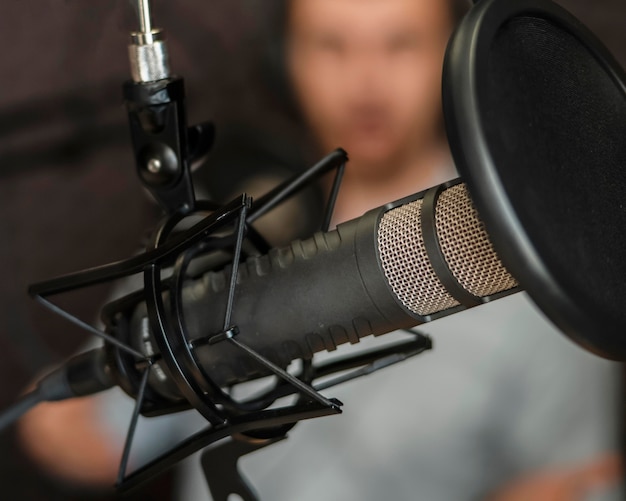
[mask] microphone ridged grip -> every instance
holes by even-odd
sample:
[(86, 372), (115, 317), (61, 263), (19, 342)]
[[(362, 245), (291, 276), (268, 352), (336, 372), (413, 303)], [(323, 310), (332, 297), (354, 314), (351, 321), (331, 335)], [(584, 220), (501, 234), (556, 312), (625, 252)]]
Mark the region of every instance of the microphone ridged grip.
[[(249, 259), (240, 266), (232, 320), (240, 329), (238, 339), (278, 365), (285, 367), (294, 359), (311, 358), (315, 352), (333, 350), (342, 343), (357, 343), (362, 336), (383, 334), (397, 329), (410, 327), (463, 308), (441, 283), (431, 264), (423, 239), (420, 218), (422, 193), (367, 213), (359, 218), (340, 225), (335, 231), (316, 234), (308, 240), (294, 242), (288, 247), (273, 250), (267, 255)], [(512, 289), (516, 283), (499, 261), (463, 185), (457, 184), (442, 191), (436, 202), (436, 227), (441, 249), (450, 269), (461, 285), (475, 296), (486, 297)], [(183, 291), (184, 321), (191, 340), (215, 334), (222, 330), (230, 269), (204, 274), (202, 278), (187, 285)], [(202, 369), (219, 385), (229, 385), (267, 375), (267, 370), (228, 342), (195, 347), (195, 355)], [(145, 314), (145, 306), (135, 312), (133, 332), (138, 333)], [(152, 380), (151, 384), (158, 392), (158, 383)]]

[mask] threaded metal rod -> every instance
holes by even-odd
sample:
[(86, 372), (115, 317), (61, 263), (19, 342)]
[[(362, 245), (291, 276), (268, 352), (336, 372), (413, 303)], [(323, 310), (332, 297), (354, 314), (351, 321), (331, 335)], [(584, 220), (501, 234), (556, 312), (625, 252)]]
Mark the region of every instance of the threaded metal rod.
[(150, 4), (149, 0), (137, 0), (136, 4), (137, 10), (140, 26), (140, 31), (143, 35), (143, 43), (148, 44), (153, 43), (152, 30), (152, 22), (151, 17)]

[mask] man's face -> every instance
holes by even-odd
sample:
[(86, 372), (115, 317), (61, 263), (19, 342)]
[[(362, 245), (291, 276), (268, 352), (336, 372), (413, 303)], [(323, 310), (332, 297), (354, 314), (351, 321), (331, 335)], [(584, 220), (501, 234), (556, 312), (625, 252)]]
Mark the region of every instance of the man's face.
[(365, 170), (371, 167), (374, 176), (377, 164), (401, 159), (439, 139), (441, 122), (441, 73), (444, 50), (452, 28), (448, 2), (444, 0), (292, 0), (288, 26), (288, 49), (287, 64), (296, 95), (305, 117), (323, 148), (328, 150), (341, 146), (347, 150), (351, 158)]

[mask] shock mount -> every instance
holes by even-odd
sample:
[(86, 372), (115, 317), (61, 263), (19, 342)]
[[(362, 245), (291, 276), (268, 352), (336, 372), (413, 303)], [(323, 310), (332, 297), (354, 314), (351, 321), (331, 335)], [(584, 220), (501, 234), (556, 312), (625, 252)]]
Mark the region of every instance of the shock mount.
[[(265, 253), (271, 248), (253, 226), (254, 221), (330, 171), (336, 171), (320, 230), (328, 231), (347, 158), (343, 149), (336, 150), (308, 169), (276, 187), (256, 201), (244, 193), (223, 207), (206, 200), (195, 200), (190, 166), (210, 152), (214, 137), (214, 126), (209, 122), (191, 127), (187, 126), (183, 78), (171, 75), (163, 31), (152, 28), (149, 0), (136, 0), (141, 29), (131, 35), (129, 50), (133, 80), (123, 85), (138, 178), (163, 209), (164, 217), (155, 230), (145, 251), (131, 258), (32, 285), (28, 292), (44, 306), (104, 340), (109, 366), (117, 383), (136, 400), (119, 468), (117, 487), (119, 491), (128, 491), (203, 448), (201, 463), (214, 501), (226, 501), (231, 494), (239, 495), (244, 501), (254, 501), (259, 498), (237, 468), (237, 461), (242, 456), (285, 439), (289, 431), (301, 420), (341, 413), (341, 401), (323, 396), (320, 391), (404, 360), (431, 348), (431, 339), (417, 331), (410, 331), (412, 339), (371, 351), (319, 364), (304, 360), (298, 373), (293, 374), (271, 362), (241, 341), (238, 326), (231, 323), (239, 264), (250, 255)], [(189, 276), (190, 263), (196, 258), (227, 250), (231, 265), (223, 329), (195, 339), (189, 339), (183, 314), (182, 289)], [(152, 416), (190, 409), (195, 408), (208, 422), (207, 427), (135, 471), (127, 474), (127, 466), (139, 415)], [(276, 377), (273, 386), (243, 400), (234, 399), (229, 390), (217, 385), (198, 362), (195, 351), (199, 346), (209, 347), (218, 343), (232, 343)], [(143, 273), (143, 289), (107, 305), (102, 312), (107, 324), (103, 331), (77, 318), (51, 301), (49, 296), (133, 275)], [(119, 323), (129, 321), (126, 314), (140, 301), (146, 302), (150, 327), (158, 349), (149, 356), (133, 347), (131, 340), (120, 338)], [(184, 400), (173, 402), (151, 390), (147, 379), (157, 363), (173, 381)], [(182, 222), (201, 215), (202, 219), (184, 231), (174, 231)], [(278, 400), (291, 395), (291, 402), (277, 407), (272, 405)]]

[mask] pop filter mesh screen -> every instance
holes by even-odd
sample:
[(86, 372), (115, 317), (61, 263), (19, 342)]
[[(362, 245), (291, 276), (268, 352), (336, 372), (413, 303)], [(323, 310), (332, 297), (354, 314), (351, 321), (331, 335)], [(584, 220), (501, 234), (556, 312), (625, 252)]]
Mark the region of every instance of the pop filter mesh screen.
[(623, 91), (589, 49), (571, 33), (550, 21), (525, 15), (513, 18), (501, 26), (490, 48), (486, 74), (479, 75), (479, 100), (483, 125), (493, 161), (498, 165), (501, 182), (530, 240), (557, 281), (581, 308), (589, 308), (592, 316), (597, 316), (599, 328), (604, 321), (626, 325), (626, 306), (624, 290), (626, 274), (626, 103)]

